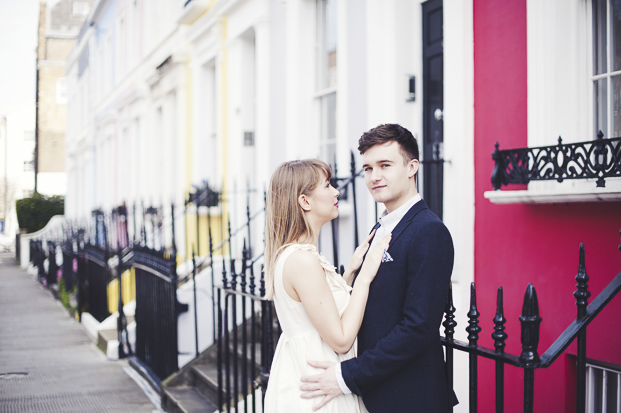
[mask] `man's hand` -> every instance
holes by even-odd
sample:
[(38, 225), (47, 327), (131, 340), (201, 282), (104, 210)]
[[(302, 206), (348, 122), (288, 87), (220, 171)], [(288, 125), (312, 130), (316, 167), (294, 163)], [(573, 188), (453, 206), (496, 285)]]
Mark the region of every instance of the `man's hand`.
[(303, 392), (301, 396), (303, 398), (309, 399), (322, 396), (325, 396), (319, 405), (314, 406), (313, 411), (316, 411), (324, 406), (330, 401), (336, 397), (343, 394), (336, 380), (334, 368), (335, 363), (320, 361), (309, 361), (308, 362), (312, 367), (326, 369), (323, 373), (315, 375), (304, 376), (300, 379), (303, 383), (300, 388)]

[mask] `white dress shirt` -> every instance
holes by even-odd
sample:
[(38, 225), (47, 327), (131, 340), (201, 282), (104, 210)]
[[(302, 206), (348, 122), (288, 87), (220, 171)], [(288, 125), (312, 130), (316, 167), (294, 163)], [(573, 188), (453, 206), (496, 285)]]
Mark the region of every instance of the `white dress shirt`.
[[(387, 234), (392, 232), (394, 229), (410, 209), (413, 206), (422, 199), (421, 194), (416, 194), (416, 195), (389, 214), (385, 209), (379, 219), (380, 226), (378, 228), (369, 248), (370, 251), (376, 244), (380, 240)], [(341, 368), (341, 364), (337, 363), (335, 366), (335, 373), (337, 382), (343, 394), (350, 394), (351, 390), (347, 386), (343, 378)]]

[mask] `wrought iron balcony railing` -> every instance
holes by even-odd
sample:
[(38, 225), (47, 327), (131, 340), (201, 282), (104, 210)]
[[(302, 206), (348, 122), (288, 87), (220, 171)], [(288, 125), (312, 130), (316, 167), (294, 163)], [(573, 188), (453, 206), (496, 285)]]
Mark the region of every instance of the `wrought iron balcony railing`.
[(541, 147), (500, 150), (497, 141), (492, 156), (495, 163), (491, 179), (494, 189), (499, 190), (502, 185), (515, 184), (527, 184), (531, 181), (556, 180), (560, 182), (566, 179), (576, 179), (597, 178), (596, 187), (605, 187), (605, 178), (621, 177), (621, 138), (604, 139), (601, 130), (594, 141), (563, 144), (560, 136), (557, 145)]

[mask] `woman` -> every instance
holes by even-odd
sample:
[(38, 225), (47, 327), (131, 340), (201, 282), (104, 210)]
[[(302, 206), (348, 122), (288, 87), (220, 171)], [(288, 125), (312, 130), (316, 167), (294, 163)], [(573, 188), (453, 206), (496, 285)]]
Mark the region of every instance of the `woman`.
[[(318, 370), (308, 365), (307, 360), (326, 360), (340, 362), (356, 355), (355, 340), (363, 317), (370, 284), (377, 272), (384, 252), (388, 247), (390, 233), (379, 242), (361, 263), (374, 233), (370, 234), (356, 250), (342, 278), (317, 250), (317, 241), (322, 225), (338, 216), (338, 191), (330, 185), (331, 171), (327, 164), (318, 160), (303, 160), (283, 163), (273, 172), (267, 196), (266, 240), (265, 263), (267, 298), (273, 298), (283, 332), (278, 342), (273, 361), (265, 401), (265, 411), (271, 413), (311, 412), (318, 401), (300, 398), (300, 379), (303, 375), (316, 374)], [(343, 413), (364, 411), (361, 400), (355, 394), (349, 394), (334, 399), (318, 411)], [(353, 289), (351, 286), (355, 273), (360, 268)]]

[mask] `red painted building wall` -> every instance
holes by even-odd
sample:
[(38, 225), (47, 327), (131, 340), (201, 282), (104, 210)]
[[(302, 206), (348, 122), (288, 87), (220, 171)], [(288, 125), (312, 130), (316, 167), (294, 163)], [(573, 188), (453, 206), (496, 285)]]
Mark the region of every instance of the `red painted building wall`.
[[(577, 272), (579, 244), (584, 242), (586, 250), (586, 267), (590, 280), (591, 301), (621, 270), (621, 254), (618, 249), (621, 224), (621, 202), (495, 205), (483, 197), (484, 192), (493, 189), (490, 180), (493, 164), (491, 156), (496, 140), (503, 149), (527, 147), (527, 41), (526, 0), (499, 1), (493, 0), (474, 0), (474, 93), (475, 115), (475, 278), (482, 330), (479, 344), (493, 348), (492, 331), (497, 286), (503, 286), (506, 323), (508, 338), (506, 351), (517, 355), (521, 353), (519, 317), (527, 284), (532, 282), (536, 288), (542, 320), (539, 350), (540, 356), (576, 317), (574, 278)], [(575, 342), (549, 369), (535, 371), (535, 411), (546, 412), (575, 411), (575, 367), (568, 354), (575, 353)], [(617, 296), (588, 328), (587, 357), (621, 365), (621, 331), (618, 320), (621, 315), (621, 297)], [(508, 366), (505, 370), (505, 412), (522, 412), (523, 375), (521, 370)], [(494, 411), (494, 364), (482, 359), (479, 363), (479, 412)], [(513, 186), (503, 190), (526, 189)]]

